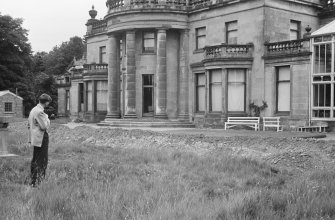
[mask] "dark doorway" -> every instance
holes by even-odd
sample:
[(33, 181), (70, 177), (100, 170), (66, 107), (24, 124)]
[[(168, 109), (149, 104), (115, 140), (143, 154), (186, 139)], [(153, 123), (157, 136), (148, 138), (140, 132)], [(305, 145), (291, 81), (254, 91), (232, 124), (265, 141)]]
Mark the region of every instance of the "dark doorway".
[(154, 108), (153, 104), (154, 98), (154, 79), (153, 75), (145, 74), (147, 75), (142, 75), (143, 89), (143, 116), (146, 117), (153, 117), (154, 113)]

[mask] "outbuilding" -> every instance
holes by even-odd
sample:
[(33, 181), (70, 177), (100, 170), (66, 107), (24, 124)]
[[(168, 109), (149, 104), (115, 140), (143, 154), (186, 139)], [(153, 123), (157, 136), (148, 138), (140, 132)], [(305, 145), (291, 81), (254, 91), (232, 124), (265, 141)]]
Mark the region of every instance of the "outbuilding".
[(5, 91), (0, 91), (0, 116), (11, 116), (17, 118), (22, 118), (23, 116), (23, 98), (13, 93), (8, 90), (3, 90)]

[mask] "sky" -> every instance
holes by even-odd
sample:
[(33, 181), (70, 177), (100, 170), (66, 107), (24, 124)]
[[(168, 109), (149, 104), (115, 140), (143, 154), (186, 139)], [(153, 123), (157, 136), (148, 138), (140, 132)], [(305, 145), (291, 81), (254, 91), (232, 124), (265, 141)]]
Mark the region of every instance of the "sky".
[(59, 45), (64, 41), (68, 41), (71, 37), (76, 36), (83, 37), (86, 32), (86, 28), (85, 24), (90, 17), (88, 12), (92, 7), (93, 4), (98, 12), (97, 19), (103, 18), (106, 15), (107, 9), (105, 5), (106, 0), (0, 0), (0, 13), (3, 15), (9, 15), (15, 18), (23, 18), (24, 20), (23, 27), (29, 31), (29, 35), (28, 37), (32, 47), (33, 52), (45, 51), (49, 52), (54, 46)]

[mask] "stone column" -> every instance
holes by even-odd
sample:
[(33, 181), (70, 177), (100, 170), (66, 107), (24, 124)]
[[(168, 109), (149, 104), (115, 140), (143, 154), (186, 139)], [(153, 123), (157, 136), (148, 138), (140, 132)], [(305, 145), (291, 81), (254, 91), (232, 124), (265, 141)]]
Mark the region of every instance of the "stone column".
[(97, 110), (97, 105), (96, 107), (97, 102), (96, 97), (96, 81), (94, 80), (92, 80), (92, 111), (94, 116)]
[(119, 93), (119, 84), (120, 80), (119, 75), (119, 66), (117, 62), (118, 51), (118, 47), (119, 45), (118, 40), (114, 33), (108, 36), (107, 50), (108, 56), (108, 91), (107, 110), (107, 114), (106, 118), (120, 118)]
[(135, 30), (131, 30), (126, 32), (126, 71), (125, 75), (124, 92), (124, 112), (125, 110), (124, 118), (136, 118), (136, 70), (135, 49)]
[(83, 112), (86, 113), (88, 108), (87, 107), (87, 102), (88, 104), (87, 99), (87, 83), (85, 80), (83, 84), (84, 86), (84, 104), (83, 108), (84, 106)]
[(178, 87), (178, 100), (179, 116), (179, 120), (184, 121), (189, 121), (188, 102), (189, 98), (188, 97), (188, 77), (189, 73), (188, 62), (188, 55), (189, 35), (189, 31), (190, 30), (186, 29), (180, 31), (179, 56), (180, 63), (179, 64), (179, 74), (178, 79), (179, 83)]
[(167, 96), (167, 64), (166, 58), (167, 60), (166, 53), (166, 29), (159, 29), (157, 32), (157, 56), (156, 75), (155, 79), (156, 81), (155, 85), (156, 83), (155, 91), (156, 89), (155, 102), (155, 107), (156, 105), (155, 113), (155, 117), (158, 118), (167, 118), (166, 110)]

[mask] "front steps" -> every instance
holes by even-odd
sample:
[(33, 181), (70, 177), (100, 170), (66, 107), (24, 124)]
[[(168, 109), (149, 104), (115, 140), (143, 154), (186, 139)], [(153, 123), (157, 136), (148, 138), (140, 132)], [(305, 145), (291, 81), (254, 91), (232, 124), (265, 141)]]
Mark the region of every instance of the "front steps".
[(195, 128), (195, 125), (189, 122), (174, 121), (170, 120), (156, 119), (148, 119), (142, 118), (144, 119), (107, 119), (97, 124), (100, 126), (122, 127), (145, 127), (164, 128)]

